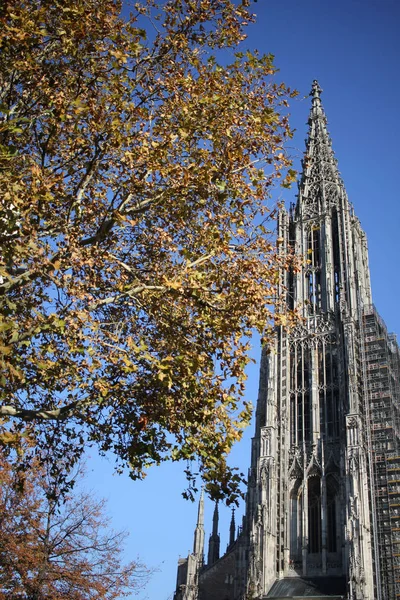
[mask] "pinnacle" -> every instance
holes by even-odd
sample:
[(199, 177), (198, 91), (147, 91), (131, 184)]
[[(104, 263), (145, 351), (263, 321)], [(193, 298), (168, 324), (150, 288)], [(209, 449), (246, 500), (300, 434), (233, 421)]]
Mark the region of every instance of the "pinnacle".
[(323, 91), (319, 84), (317, 80), (315, 79), (312, 84), (312, 87), (310, 92), (310, 96), (312, 96), (312, 101), (311, 118), (314, 117), (323, 116), (323, 112), (321, 100), (320, 95)]
[(319, 84), (317, 80), (313, 80), (312, 88), (310, 94), (312, 96), (315, 98), (319, 98), (321, 93), (323, 92), (323, 91)]

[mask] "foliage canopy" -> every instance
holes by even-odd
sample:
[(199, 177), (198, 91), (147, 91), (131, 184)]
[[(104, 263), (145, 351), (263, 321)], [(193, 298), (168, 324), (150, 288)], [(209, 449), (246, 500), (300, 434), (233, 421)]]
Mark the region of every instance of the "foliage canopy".
[(211, 492), (235, 496), (238, 482), (226, 466), (225, 456), (250, 418), (250, 405), (242, 402), (248, 346), (246, 338), (255, 327), (267, 339), (274, 321), (283, 319), (277, 299), (280, 266), (285, 268), (291, 260), (271, 244), (267, 198), (276, 179), (288, 187), (295, 176), (283, 146), (291, 134), (285, 111), (291, 91), (273, 82), (273, 57), (234, 51), (245, 36), (242, 29), (252, 20), (246, 1), (214, 0), (141, 1), (135, 4), (130, 15), (122, 15), (119, 1), (75, 0), (16, 0), (0, 8), (0, 288), (1, 414), (8, 422), (7, 436), (26, 427), (35, 432), (38, 447), (52, 443), (55, 457), (68, 451), (77, 456), (85, 443), (96, 443), (102, 452), (112, 450), (134, 478), (143, 476), (147, 466), (169, 459), (199, 460), (201, 473)]

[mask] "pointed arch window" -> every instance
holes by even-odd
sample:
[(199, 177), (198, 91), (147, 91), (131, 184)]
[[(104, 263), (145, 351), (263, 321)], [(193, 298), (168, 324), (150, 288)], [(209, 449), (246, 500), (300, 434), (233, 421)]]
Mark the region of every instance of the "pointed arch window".
[(290, 529), (290, 556), (291, 560), (295, 561), (301, 558), (302, 544), (303, 498), (301, 485), (301, 481), (299, 478), (294, 484), (290, 496), (290, 508), (291, 512)]
[(321, 303), (322, 299), (321, 292), (321, 274), (320, 270), (311, 270), (306, 273), (306, 277), (307, 293), (309, 304), (311, 314), (317, 312), (321, 309)]
[(292, 348), (290, 358), (290, 421), (291, 443), (295, 445), (307, 441), (311, 441), (311, 413), (312, 407), (310, 393), (310, 358), (309, 349), (300, 345)]
[(318, 312), (321, 308), (321, 299), (322, 301), (321, 288), (321, 230), (319, 224), (312, 225), (307, 234), (307, 258), (309, 266), (306, 276), (306, 297), (308, 297), (310, 312), (313, 313)]
[(321, 267), (321, 233), (319, 225), (313, 225), (310, 230), (308, 234), (308, 241), (307, 252), (308, 256), (307, 257), (313, 267)]
[(333, 475), (328, 475), (326, 480), (327, 486), (327, 548), (328, 552), (337, 552), (337, 505), (338, 485), (336, 480)]
[(321, 534), (321, 485), (320, 478), (316, 476), (309, 478), (308, 487), (308, 549), (309, 553), (317, 553), (321, 552), (322, 543)]
[(290, 442), (292, 446), (297, 444), (296, 443), (296, 420), (297, 410), (296, 401), (296, 397), (295, 393), (291, 393), (290, 396)]
[(339, 227), (337, 210), (334, 208), (332, 211), (332, 236), (333, 256), (334, 278), (334, 291), (335, 303), (338, 303), (340, 298), (340, 250), (339, 231)]
[(333, 439), (339, 436), (339, 388), (338, 384), (339, 378), (337, 350), (333, 346), (324, 347), (318, 354), (318, 372), (319, 394), (320, 418), (320, 432), (328, 439)]

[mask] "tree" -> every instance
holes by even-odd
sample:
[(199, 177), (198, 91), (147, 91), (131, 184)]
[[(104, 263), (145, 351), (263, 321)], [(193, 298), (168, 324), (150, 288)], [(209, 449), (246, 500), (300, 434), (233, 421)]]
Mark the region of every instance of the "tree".
[(244, 1), (238, 3), (227, 0), (151, 0), (135, 3), (131, 15), (121, 18), (119, 1), (75, 0), (16, 0), (0, 8), (0, 224), (0, 288), (1, 414), (8, 422), (6, 434), (34, 429), (39, 449), (52, 443), (55, 460), (66, 451), (76, 458), (86, 443), (96, 443), (102, 452), (112, 450), (134, 478), (144, 476), (148, 466), (166, 460), (199, 460), (203, 479), (214, 492), (235, 495), (238, 481), (226, 465), (225, 457), (249, 420), (251, 404), (242, 402), (249, 336), (255, 327), (267, 339), (274, 322), (284, 320), (277, 297), (280, 267), (287, 267), (292, 259), (271, 243), (267, 199), (276, 179), (289, 186), (294, 177), (283, 144), (292, 135), (284, 111), (291, 91), (273, 82), (273, 57), (233, 51), (244, 38), (243, 27), (253, 20)]
[(63, 600), (84, 600), (89, 599), (110, 600), (127, 596), (138, 591), (147, 580), (147, 571), (135, 562), (124, 565), (122, 561), (122, 553), (125, 534), (110, 530), (104, 502), (94, 499), (92, 494), (83, 492), (65, 497), (58, 495), (56, 481), (48, 471), (35, 460), (28, 474), (18, 470), (11, 458), (1, 451), (0, 470), (0, 598), (23, 598), (29, 600)]

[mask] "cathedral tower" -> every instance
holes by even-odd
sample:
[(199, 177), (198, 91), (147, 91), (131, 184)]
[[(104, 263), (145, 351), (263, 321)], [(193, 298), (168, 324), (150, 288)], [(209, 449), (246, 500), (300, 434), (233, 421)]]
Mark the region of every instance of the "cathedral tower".
[(277, 326), (273, 343), (262, 349), (259, 390), (246, 501), (246, 512), (238, 537), (231, 539), (226, 554), (219, 558), (215, 550), (218, 538), (215, 518), (208, 565), (203, 567), (197, 558), (196, 588), (192, 596), (185, 595), (190, 582), (180, 578), (175, 600), (238, 600), (304, 597), (327, 597), (351, 600), (391, 600), (400, 595), (400, 585), (396, 574), (400, 567), (400, 352), (395, 337), (389, 334), (372, 304), (366, 237), (347, 197), (332, 148), (318, 82), (313, 81), (308, 133), (297, 202), (289, 211), (280, 209), (277, 225), (280, 253), (294, 252), (304, 260), (299, 272), (282, 272), (279, 292), (289, 308), (297, 310), (302, 319), (293, 329)]
[(281, 210), (278, 223), (282, 252), (294, 249), (306, 262), (298, 273), (282, 274), (282, 294), (286, 294), (288, 306), (299, 311), (304, 320), (291, 332), (278, 327), (274, 346), (263, 349), (260, 384), (248, 497), (247, 517), (251, 531), (250, 579), (261, 597), (268, 592), (276, 579), (295, 577), (319, 578), (331, 581), (331, 588), (343, 589), (350, 580), (352, 598), (373, 599), (372, 556), (369, 499), (369, 464), (361, 363), (360, 326), (363, 306), (371, 303), (366, 238), (347, 198), (332, 149), (320, 96), (321, 88), (314, 80), (308, 135), (297, 204), (288, 212)]

